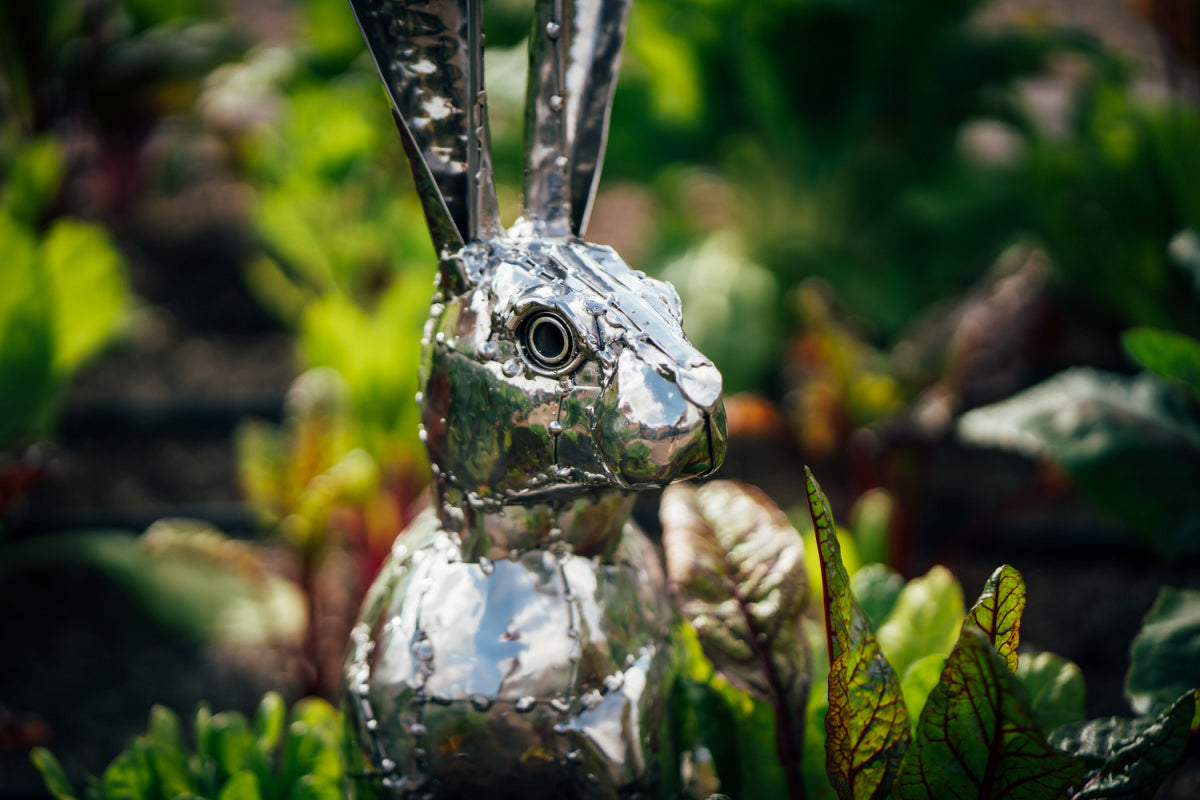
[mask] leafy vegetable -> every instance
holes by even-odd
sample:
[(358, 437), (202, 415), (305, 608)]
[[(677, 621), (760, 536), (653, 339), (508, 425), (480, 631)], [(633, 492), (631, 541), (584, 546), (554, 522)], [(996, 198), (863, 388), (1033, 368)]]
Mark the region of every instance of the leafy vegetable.
[(1072, 800), (1095, 800), (1117, 798), (1124, 800), (1151, 800), (1166, 775), (1180, 763), (1184, 756), (1196, 707), (1196, 693), (1190, 690), (1159, 716), (1128, 719), (1113, 717), (1065, 726), (1052, 734), (1051, 741), (1057, 749), (1082, 759), (1090, 768), (1082, 789), (1072, 796)]
[(1085, 683), (1083, 675), (1078, 666), (1062, 657), (1050, 652), (1024, 654), (1017, 667), (1016, 674), (1030, 698), (1041, 729), (1047, 735), (1061, 726), (1082, 721), (1084, 717)]
[(5, 276), (0, 295), (0, 385), (6, 388), (0, 395), (0, 450), (21, 440), (47, 434), (54, 418), (59, 394), (72, 374), (88, 359), (96, 354), (115, 334), (127, 299), (123, 259), (102, 227), (66, 218), (56, 221), (41, 238), (0, 209), (0, 240), (5, 243)]
[(1082, 777), (1083, 765), (1051, 748), (1041, 733), (1022, 687), (980, 629), (966, 625), (944, 669), (940, 682), (929, 697), (895, 783), (895, 793), (906, 800), (925, 798), (1008, 798), (1012, 800), (1058, 799)]
[(1155, 713), (1173, 702), (1184, 693), (1200, 687), (1200, 591), (1162, 587), (1154, 604), (1146, 616), (1141, 629), (1130, 646), (1130, 666), (1125, 683), (1125, 692), (1135, 712), (1140, 714)]
[(1113, 515), (1139, 534), (1164, 556), (1193, 551), (1200, 546), (1200, 505), (1194, 488), (1200, 484), (1200, 421), (1188, 398), (1151, 374), (1131, 378), (1084, 368), (1073, 368), (1001, 402), (973, 410), (962, 417), (957, 428), (961, 438), (970, 443), (1004, 448), (1032, 456), (1051, 458), (1066, 468), (1084, 495), (1097, 507)]
[(252, 724), (239, 712), (224, 712), (214, 715), (203, 705), (195, 712), (192, 729), (194, 750), (189, 750), (181, 722), (173, 711), (159, 705), (152, 709), (147, 730), (114, 759), (99, 780), (95, 779), (78, 795), (53, 755), (43, 748), (34, 749), (31, 758), (57, 800), (115, 800), (192, 797), (216, 800), (334, 800), (341, 797), (343, 728), (340, 714), (325, 701), (309, 697), (294, 705), (285, 731), (287, 715), (282, 698), (273, 692), (264, 696)]
[(803, 722), (809, 687), (809, 659), (800, 619), (807, 595), (802, 539), (785, 517), (758, 489), (731, 482), (712, 482), (697, 489), (686, 485), (671, 486), (664, 494), (660, 508), (668, 570), (674, 590), (683, 598), (682, 611), (696, 630), (702, 648), (717, 670), (733, 684), (772, 704), (775, 718), (776, 748), (787, 772), (790, 796), (804, 795), (799, 765), (803, 749)]
[(895, 671), (884, 656), (866, 616), (849, 591), (849, 578), (841, 561), (833, 519), (826, 500), (811, 472), (806, 469), (807, 492), (821, 560), (830, 670), (828, 681), (829, 706), (825, 716), (827, 773), (833, 787), (841, 798), (886, 798), (910, 739), (908, 715)]
[(878, 630), (877, 639), (889, 663), (902, 678), (910, 666), (920, 659), (933, 654), (944, 657), (949, 654), (959, 633), (965, 611), (961, 587), (951, 573), (943, 567), (934, 567), (926, 575), (908, 582), (901, 591), (891, 612)]
[(123, 532), (95, 531), (49, 535), (7, 545), (0, 566), (0, 577), (38, 564), (75, 563), (94, 567), (130, 592), (153, 620), (184, 635), (246, 644), (297, 640), (306, 620), (303, 598), (294, 584), (268, 571), (257, 554), (247, 543), (229, 539), (205, 523), (182, 519), (159, 520), (139, 538)]

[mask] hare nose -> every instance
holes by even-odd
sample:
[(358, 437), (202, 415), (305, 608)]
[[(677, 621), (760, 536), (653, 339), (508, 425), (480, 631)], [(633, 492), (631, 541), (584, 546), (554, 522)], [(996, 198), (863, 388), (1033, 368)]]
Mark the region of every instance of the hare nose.
[(631, 487), (668, 484), (673, 481), (706, 474), (717, 467), (724, 454), (725, 427), (723, 409), (718, 396), (709, 400), (709, 408), (702, 407), (686, 395), (678, 382), (663, 376), (657, 368), (643, 361), (629, 350), (620, 354), (615, 380), (604, 390), (598, 404), (596, 438), (611, 468)]

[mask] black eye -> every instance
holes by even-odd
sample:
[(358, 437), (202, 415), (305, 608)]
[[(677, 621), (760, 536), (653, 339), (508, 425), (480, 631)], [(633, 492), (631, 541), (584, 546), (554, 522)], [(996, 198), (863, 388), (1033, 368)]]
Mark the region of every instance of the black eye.
[(557, 315), (549, 312), (540, 312), (531, 316), (525, 323), (522, 330), (522, 348), (528, 360), (534, 368), (548, 372), (556, 372), (563, 371), (572, 364), (575, 351), (574, 339), (566, 322)]

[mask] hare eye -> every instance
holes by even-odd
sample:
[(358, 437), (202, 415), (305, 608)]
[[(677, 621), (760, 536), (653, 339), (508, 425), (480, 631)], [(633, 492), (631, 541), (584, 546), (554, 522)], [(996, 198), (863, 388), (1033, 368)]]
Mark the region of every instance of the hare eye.
[(534, 368), (550, 372), (559, 372), (571, 365), (575, 349), (573, 337), (566, 323), (555, 314), (548, 312), (540, 312), (530, 317), (523, 327), (521, 342), (523, 351)]

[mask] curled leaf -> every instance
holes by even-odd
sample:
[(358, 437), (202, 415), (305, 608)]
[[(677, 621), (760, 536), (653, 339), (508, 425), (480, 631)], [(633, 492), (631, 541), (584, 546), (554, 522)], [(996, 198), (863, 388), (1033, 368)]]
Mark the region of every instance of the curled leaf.
[(849, 578), (841, 559), (834, 523), (827, 501), (811, 472), (806, 469), (806, 487), (821, 560), (830, 669), (828, 684), (829, 707), (825, 717), (826, 741), (826, 769), (831, 784), (841, 800), (886, 797), (910, 739), (908, 715), (896, 673), (883, 655), (866, 616), (850, 591)]
[(1183, 760), (1189, 737), (1192, 718), (1196, 708), (1196, 692), (1190, 690), (1159, 716), (1130, 719), (1112, 717), (1066, 726), (1055, 731), (1051, 738), (1054, 747), (1081, 759), (1092, 768), (1083, 787), (1071, 800), (1151, 800), (1164, 778)]
[(990, 643), (986, 634), (972, 626), (965, 626), (936, 686), (929, 696), (895, 784), (895, 795), (910, 800), (1001, 798), (1008, 800), (1057, 800), (1082, 777), (1083, 765), (1051, 748), (1043, 736), (1022, 687)]
[(965, 624), (973, 625), (982, 631), (1011, 670), (1016, 671), (1018, 663), (1017, 649), (1020, 641), (1020, 624), (1026, 600), (1025, 586), (1021, 574), (1013, 567), (1005, 565), (998, 568), (988, 580), (979, 599), (967, 615)]

